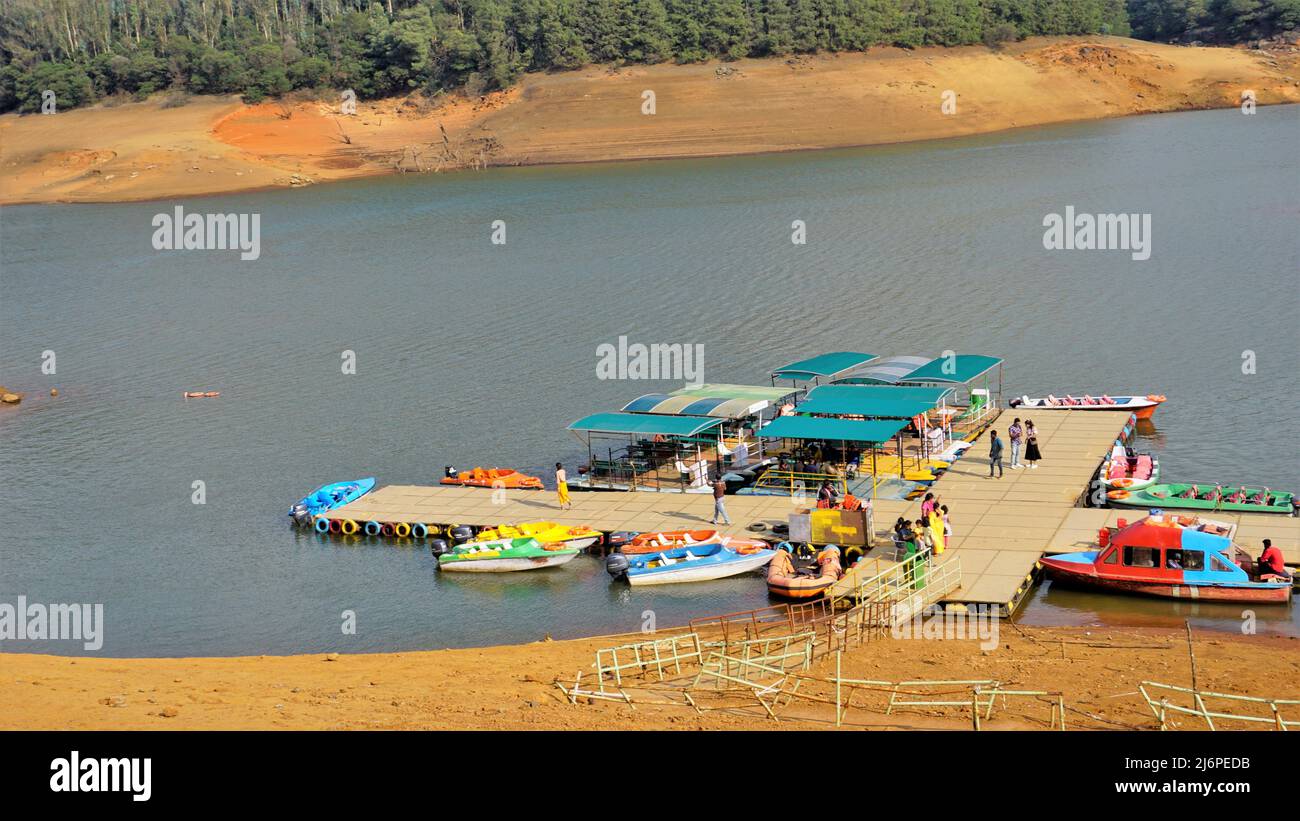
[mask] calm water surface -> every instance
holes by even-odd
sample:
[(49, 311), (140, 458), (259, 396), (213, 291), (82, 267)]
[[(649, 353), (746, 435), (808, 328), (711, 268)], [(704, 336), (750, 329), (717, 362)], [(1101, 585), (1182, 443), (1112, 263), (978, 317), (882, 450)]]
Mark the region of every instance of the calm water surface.
[[(0, 601), (103, 602), (107, 615), (106, 654), (159, 656), (437, 648), (636, 630), (648, 609), (666, 626), (696, 615), (768, 604), (759, 577), (641, 592), (610, 584), (597, 560), (581, 557), (561, 571), (472, 579), (440, 576), (427, 549), (315, 538), (287, 527), (286, 506), (321, 482), (374, 474), (383, 483), (433, 483), (444, 465), (503, 464), (538, 471), (559, 459), (573, 467), (586, 450), (563, 429), (572, 419), (678, 383), (597, 381), (596, 347), (625, 334), (634, 341), (703, 343), (706, 381), (763, 383), (770, 367), (827, 349), (935, 355), (946, 349), (1005, 356), (1008, 392), (1154, 390), (1171, 396), (1149, 441), (1170, 477), (1300, 487), (1295, 418), (1300, 206), (1300, 107), (1143, 117), (925, 144), (773, 156), (416, 176), (186, 201), (189, 210), (261, 213), (262, 259), (241, 263), (234, 252), (154, 252), (150, 219), (175, 203), (5, 208), (0, 214), (0, 383), (38, 393), (57, 385), (58, 400), (35, 396), (0, 415)], [(1050, 252), (1042, 249), (1042, 218), (1071, 204), (1080, 212), (1151, 213), (1154, 254), (1143, 263), (1122, 252)], [(1053, 592), (1040, 591), (1024, 618), (1084, 623), (1186, 617), (1181, 605)], [(27, 642), (3, 648), (79, 654), (80, 644)], [(1293, 609), (1262, 617), (1270, 630), (1296, 631)], [(220, 400), (182, 401), (183, 389), (221, 389)], [(340, 611), (357, 611), (358, 635), (340, 636)], [(790, 244), (791, 221), (808, 223), (807, 245)], [(340, 374), (341, 351), (357, 352), (357, 375)], [(57, 375), (40, 374), (41, 351), (56, 351)], [(507, 245), (489, 243), (491, 222), (507, 222)], [(1255, 351), (1258, 374), (1241, 374), (1242, 351)], [(193, 481), (206, 482), (207, 504), (190, 504)], [(1233, 624), (1203, 611), (1190, 614), (1210, 625)]]

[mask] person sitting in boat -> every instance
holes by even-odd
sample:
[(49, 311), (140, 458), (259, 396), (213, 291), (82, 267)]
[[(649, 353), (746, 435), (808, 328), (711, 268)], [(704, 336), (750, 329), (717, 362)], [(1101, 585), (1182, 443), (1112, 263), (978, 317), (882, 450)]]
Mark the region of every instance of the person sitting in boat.
[(1293, 578), (1286, 568), (1281, 551), (1272, 544), (1271, 539), (1267, 538), (1263, 540), (1264, 551), (1259, 558), (1257, 564), (1261, 576), (1268, 575), (1276, 576), (1280, 579), (1289, 581)]
[(1183, 566), (1181, 558), (1181, 551), (1174, 550), (1170, 550), (1167, 555), (1166, 564), (1167, 569), (1174, 569), (1179, 570), (1183, 569)]

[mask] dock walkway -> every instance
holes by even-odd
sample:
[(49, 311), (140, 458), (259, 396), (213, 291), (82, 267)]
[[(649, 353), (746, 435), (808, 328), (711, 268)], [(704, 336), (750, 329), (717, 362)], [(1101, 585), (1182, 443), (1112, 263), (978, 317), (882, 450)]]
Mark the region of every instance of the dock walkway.
[[(954, 535), (944, 558), (961, 557), (962, 587), (946, 600), (951, 603), (995, 605), (1009, 614), (1030, 588), (1041, 555), (1088, 548), (1099, 528), (1120, 518), (1139, 519), (1142, 511), (1078, 508), (1098, 467), (1129, 419), (1129, 413), (1120, 411), (1049, 411), (1033, 416), (1044, 458), (1037, 469), (1006, 470), (1003, 479), (988, 479), (987, 433), (930, 488), (949, 506)], [(452, 486), (388, 485), (329, 513), (330, 518), (452, 525), (490, 526), (544, 519), (567, 525), (587, 525), (603, 531), (648, 531), (708, 528), (714, 504), (711, 495), (664, 492), (573, 492), (573, 510), (560, 511), (553, 491), (493, 490)], [(1300, 519), (1273, 514), (1224, 514), (1210, 516), (1239, 524), (1238, 543), (1258, 554), (1262, 537), (1272, 537), (1291, 565), (1300, 562)], [(732, 525), (716, 528), (728, 535), (770, 536), (770, 529), (756, 534), (746, 528), (755, 522), (784, 523), (795, 506), (788, 496), (726, 496), (726, 505)], [(875, 547), (861, 566), (874, 573), (893, 554), (887, 534), (898, 517), (919, 518), (919, 502), (881, 500), (874, 507)], [(994, 427), (1004, 436), (1011, 417), (1005, 411)], [(851, 576), (839, 584), (853, 585)], [(1009, 462), (1009, 445), (1003, 460)]]

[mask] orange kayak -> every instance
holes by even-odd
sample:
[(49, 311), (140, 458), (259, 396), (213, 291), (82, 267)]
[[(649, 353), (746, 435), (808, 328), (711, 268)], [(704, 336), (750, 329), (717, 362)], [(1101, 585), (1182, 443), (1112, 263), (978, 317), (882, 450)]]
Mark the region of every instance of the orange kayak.
[(460, 472), (454, 476), (445, 477), (440, 480), (441, 484), (495, 488), (520, 489), (543, 489), (541, 478), (521, 473), (515, 470), (506, 468), (488, 468), (477, 467), (472, 470)]
[(716, 530), (678, 530), (640, 533), (621, 549), (626, 554), (646, 554), (703, 543), (720, 542), (726, 547), (743, 554), (771, 547), (763, 540), (740, 537), (721, 536)]

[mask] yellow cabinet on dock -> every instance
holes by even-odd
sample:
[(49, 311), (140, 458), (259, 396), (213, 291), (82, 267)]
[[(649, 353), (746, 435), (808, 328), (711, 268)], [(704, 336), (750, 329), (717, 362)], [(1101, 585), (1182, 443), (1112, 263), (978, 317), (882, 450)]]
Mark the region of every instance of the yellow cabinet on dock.
[(806, 542), (819, 545), (832, 544), (843, 546), (857, 545), (862, 546), (867, 544), (867, 520), (865, 511), (851, 511), (836, 509), (801, 509), (789, 515), (789, 539), (793, 542)]

